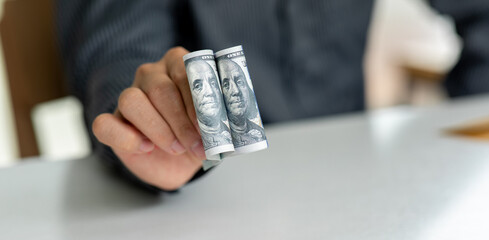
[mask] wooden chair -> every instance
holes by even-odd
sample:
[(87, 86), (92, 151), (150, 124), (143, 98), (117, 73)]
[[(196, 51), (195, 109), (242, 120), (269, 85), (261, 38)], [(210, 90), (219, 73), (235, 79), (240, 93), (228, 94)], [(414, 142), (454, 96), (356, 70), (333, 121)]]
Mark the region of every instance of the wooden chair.
[(0, 23), (0, 32), (5, 58), (8, 81), (10, 88), (17, 134), (18, 138), (21, 157), (26, 157), (39, 155), (38, 145), (35, 136), (31, 119), (31, 110), (38, 103), (62, 97), (67, 95), (66, 87), (58, 50), (54, 28), (54, 0), (5, 0), (3, 16)]

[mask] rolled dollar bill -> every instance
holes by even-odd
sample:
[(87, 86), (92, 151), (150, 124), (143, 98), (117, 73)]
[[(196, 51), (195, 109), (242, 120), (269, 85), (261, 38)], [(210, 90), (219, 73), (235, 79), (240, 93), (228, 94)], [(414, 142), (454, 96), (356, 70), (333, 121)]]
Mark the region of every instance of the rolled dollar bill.
[(204, 169), (207, 169), (220, 163), (223, 153), (233, 152), (234, 148), (231, 135), (228, 121), (218, 77), (213, 50), (201, 50), (186, 54), (183, 58), (193, 101), (196, 113), (201, 136), (207, 159), (204, 163)]
[(219, 51), (215, 53), (217, 63), (221, 86), (230, 127), (232, 139), (235, 150), (234, 152), (225, 153), (224, 156), (247, 153), (253, 152), (268, 148), (268, 144), (256, 100), (250, 76), (248, 70), (245, 56), (241, 45)]

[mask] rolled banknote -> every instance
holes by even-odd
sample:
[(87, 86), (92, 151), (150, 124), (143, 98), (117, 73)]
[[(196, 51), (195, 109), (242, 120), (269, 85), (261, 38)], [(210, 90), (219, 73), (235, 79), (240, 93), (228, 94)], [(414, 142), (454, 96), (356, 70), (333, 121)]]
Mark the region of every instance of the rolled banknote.
[(213, 50), (201, 50), (186, 54), (183, 58), (186, 70), (190, 88), (200, 130), (207, 160), (204, 163), (204, 169), (207, 169), (220, 163), (223, 153), (233, 152), (234, 148), (231, 135), (225, 107), (219, 82)]
[(258, 108), (250, 76), (248, 70), (246, 61), (242, 46), (241, 45), (219, 51), (215, 53), (223, 95), (231, 132), (232, 139), (235, 151), (222, 154), (225, 157), (231, 155), (248, 153), (268, 148), (268, 144), (267, 140)]

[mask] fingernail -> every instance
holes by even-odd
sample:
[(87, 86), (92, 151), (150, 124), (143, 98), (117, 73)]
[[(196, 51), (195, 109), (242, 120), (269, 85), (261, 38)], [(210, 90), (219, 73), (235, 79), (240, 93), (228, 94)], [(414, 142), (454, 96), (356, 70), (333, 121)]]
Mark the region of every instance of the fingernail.
[(155, 147), (153, 143), (149, 140), (148, 139), (144, 139), (140, 145), (139, 148), (140, 151), (145, 152), (149, 152), (153, 151), (154, 147)]
[(175, 154), (180, 154), (186, 151), (186, 149), (180, 144), (178, 140), (175, 140), (171, 146), (171, 148)]
[(205, 153), (203, 145), (201, 141), (197, 141), (192, 145), (191, 149), (192, 151), (198, 158), (205, 159)]

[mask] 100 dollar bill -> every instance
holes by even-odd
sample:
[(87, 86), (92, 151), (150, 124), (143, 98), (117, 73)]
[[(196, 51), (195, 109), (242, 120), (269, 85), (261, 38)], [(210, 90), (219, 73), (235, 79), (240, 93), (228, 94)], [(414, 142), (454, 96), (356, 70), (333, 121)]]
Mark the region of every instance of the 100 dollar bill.
[(207, 159), (203, 165), (205, 170), (219, 164), (225, 157), (257, 151), (267, 148), (268, 144), (261, 119), (242, 47), (238, 46), (225, 49), (214, 54), (212, 50), (202, 50), (190, 53), (183, 57), (193, 101), (196, 112), (201, 135)]
[(251, 80), (242, 46), (238, 46), (226, 49), (215, 53), (217, 63), (221, 86), (230, 127), (231, 131), (232, 139), (235, 150), (232, 154), (240, 154), (252, 152), (264, 149), (268, 147), (267, 141), (259, 111)]

